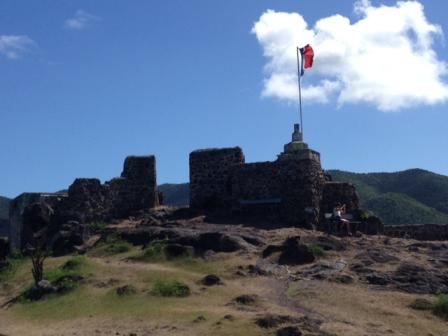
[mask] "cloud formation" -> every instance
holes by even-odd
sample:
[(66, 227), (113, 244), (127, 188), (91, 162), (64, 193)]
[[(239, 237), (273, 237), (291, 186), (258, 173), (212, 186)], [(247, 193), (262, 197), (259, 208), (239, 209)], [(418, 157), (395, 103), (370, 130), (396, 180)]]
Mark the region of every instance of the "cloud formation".
[(296, 46), (303, 46), (309, 43), (314, 47), (315, 57), (313, 68), (305, 73), (302, 95), (308, 101), (327, 103), (335, 98), (339, 105), (346, 103), (369, 103), (384, 111), (394, 111), (421, 104), (430, 105), (445, 102), (448, 98), (448, 85), (445, 77), (448, 72), (447, 63), (439, 58), (433, 46), (436, 37), (444, 38), (441, 27), (429, 22), (425, 15), (423, 5), (416, 1), (400, 1), (394, 6), (374, 6), (367, 0), (361, 0), (354, 3), (354, 13), (358, 20), (351, 22), (349, 18), (339, 15), (335, 15), (318, 20), (313, 27), (309, 27), (303, 16), (298, 13), (277, 12), (272, 10), (266, 11), (253, 26), (252, 30), (262, 47), (268, 62), (265, 67), (266, 76), (262, 95), (294, 102), (298, 100), (296, 60)]
[(72, 18), (65, 20), (64, 25), (65, 28), (71, 30), (84, 30), (94, 23), (100, 21), (100, 18), (85, 11), (81, 10), (77, 10)]
[(27, 36), (23, 35), (0, 35), (0, 55), (4, 55), (6, 57), (10, 59), (17, 59), (19, 58), (33, 47), (36, 45), (34, 41)]

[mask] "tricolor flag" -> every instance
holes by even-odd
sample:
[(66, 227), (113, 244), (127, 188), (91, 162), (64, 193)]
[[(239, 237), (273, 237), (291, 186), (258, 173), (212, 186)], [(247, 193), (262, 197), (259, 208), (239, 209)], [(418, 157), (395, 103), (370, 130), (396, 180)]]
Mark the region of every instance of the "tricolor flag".
[(301, 58), (301, 66), (300, 75), (303, 76), (304, 74), (304, 69), (311, 68), (313, 64), (314, 52), (312, 48), (308, 43), (305, 47), (298, 49), (300, 50)]

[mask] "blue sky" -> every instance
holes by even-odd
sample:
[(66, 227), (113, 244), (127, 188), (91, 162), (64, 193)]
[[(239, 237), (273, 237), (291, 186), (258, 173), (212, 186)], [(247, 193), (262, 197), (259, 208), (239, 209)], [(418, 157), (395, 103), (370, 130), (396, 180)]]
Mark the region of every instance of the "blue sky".
[[(312, 28), (319, 19), (339, 14), (355, 22), (361, 18), (354, 13), (352, 1), (229, 1), (128, 1), (0, 0), (0, 142), (2, 146), (0, 170), (0, 195), (13, 197), (25, 191), (54, 191), (65, 188), (77, 177), (97, 177), (104, 181), (120, 174), (126, 155), (156, 154), (159, 183), (188, 181), (188, 155), (193, 149), (213, 147), (242, 146), (248, 162), (274, 160), (289, 140), (293, 122), (298, 120), (297, 105), (277, 92), (271, 96), (264, 94), (269, 58), (263, 56), (266, 46), (251, 29), (268, 9), (278, 12), (299, 13)], [(343, 169), (357, 172), (392, 171), (418, 167), (448, 175), (448, 157), (445, 152), (448, 142), (448, 106), (444, 97), (435, 103), (399, 97), (401, 103), (393, 112), (380, 107), (383, 97), (341, 103), (334, 96), (324, 103), (311, 97), (304, 102), (305, 139), (312, 148), (320, 152), (324, 169)], [(421, 1), (427, 21), (438, 26), (446, 33), (447, 1)], [(304, 76), (305, 86), (325, 78), (324, 63), (316, 50), (316, 66)], [(431, 47), (441, 65), (448, 60), (446, 41), (442, 34), (437, 34)], [(372, 1), (370, 6), (396, 6), (396, 1)], [(437, 81), (444, 86), (448, 80), (443, 73)]]

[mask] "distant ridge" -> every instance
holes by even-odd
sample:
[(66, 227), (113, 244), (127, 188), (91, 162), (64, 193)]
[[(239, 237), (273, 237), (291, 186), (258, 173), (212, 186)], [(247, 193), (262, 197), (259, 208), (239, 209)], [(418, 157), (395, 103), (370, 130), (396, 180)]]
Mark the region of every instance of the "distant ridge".
[(337, 170), (332, 170), (326, 171), (332, 175), (335, 181), (349, 182), (355, 184), (361, 199), (361, 205), (381, 217), (386, 224), (448, 224), (448, 176), (441, 175), (428, 171), (420, 169), (411, 169), (403, 171), (391, 173), (354, 173)]

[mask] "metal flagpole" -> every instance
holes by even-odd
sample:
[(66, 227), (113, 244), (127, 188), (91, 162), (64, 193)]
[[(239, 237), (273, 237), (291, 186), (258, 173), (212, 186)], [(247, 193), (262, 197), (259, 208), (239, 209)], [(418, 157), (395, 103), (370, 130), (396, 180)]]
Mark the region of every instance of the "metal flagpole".
[(300, 52), (299, 47), (297, 47), (297, 60), (298, 78), (299, 97), (299, 105), (300, 123), (300, 130), (302, 134), (302, 139), (303, 137), (303, 126), (302, 111), (302, 107), (301, 88), (301, 70), (299, 54)]

